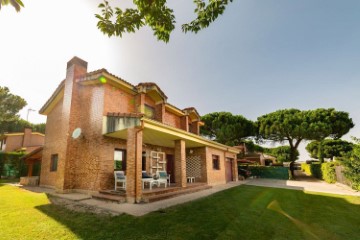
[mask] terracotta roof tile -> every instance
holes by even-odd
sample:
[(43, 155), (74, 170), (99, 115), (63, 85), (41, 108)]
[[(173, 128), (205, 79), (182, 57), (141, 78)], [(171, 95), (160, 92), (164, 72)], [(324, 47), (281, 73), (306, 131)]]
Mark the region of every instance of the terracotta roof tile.
[(107, 115), (108, 116), (124, 117), (143, 117), (144, 115), (145, 114), (139, 113), (128, 113), (112, 112), (108, 112)]
[(163, 96), (167, 99), (167, 96), (165, 94), (157, 84), (153, 82), (141, 82), (143, 83), (139, 83), (136, 87), (142, 86), (147, 87), (156, 87)]
[(135, 86), (129, 82), (111, 73), (104, 68), (99, 69), (94, 71), (89, 72), (86, 74), (82, 76), (78, 79), (80, 81), (78, 82), (87, 81), (90, 76), (93, 76), (98, 74), (105, 73), (115, 78), (120, 81), (122, 81), (130, 85), (134, 88), (135, 88)]
[(197, 108), (191, 107), (186, 107), (188, 108), (184, 108), (183, 111), (195, 111), (195, 112), (200, 118), (200, 115), (196, 109)]

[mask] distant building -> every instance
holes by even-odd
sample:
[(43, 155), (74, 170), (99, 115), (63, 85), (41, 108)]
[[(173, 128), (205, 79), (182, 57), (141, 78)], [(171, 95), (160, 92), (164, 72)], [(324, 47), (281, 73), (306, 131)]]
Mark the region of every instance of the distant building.
[(237, 148), (240, 150), (239, 158), (238, 156), (237, 162), (240, 163), (248, 163), (246, 164), (252, 163), (261, 165), (265, 166), (270, 165), (276, 162), (276, 158), (270, 155), (262, 153), (263, 152), (255, 152), (257, 151), (252, 152), (248, 151), (245, 143), (242, 144), (234, 147)]
[(0, 135), (0, 151), (5, 152), (20, 152), (29, 153), (38, 148), (43, 146), (44, 145), (44, 141), (45, 135), (41, 133), (37, 132), (32, 132), (32, 128), (26, 128), (25, 127), (24, 132), (6, 133)]

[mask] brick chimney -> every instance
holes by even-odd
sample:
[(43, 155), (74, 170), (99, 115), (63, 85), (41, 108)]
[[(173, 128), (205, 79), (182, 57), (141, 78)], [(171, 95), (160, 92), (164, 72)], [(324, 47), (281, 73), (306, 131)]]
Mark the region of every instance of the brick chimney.
[(31, 142), (32, 128), (28, 127), (25, 127), (24, 129), (24, 133), (22, 147), (26, 147), (31, 146)]
[(67, 69), (68, 69), (74, 65), (84, 68), (85, 70), (86, 71), (88, 63), (85, 61), (75, 56), (76, 57), (74, 57), (69, 61), (68, 61), (67, 65)]
[(79, 84), (75, 82), (79, 77), (84, 76), (87, 72), (87, 62), (77, 57), (73, 57), (67, 64), (66, 77), (64, 87), (64, 95), (63, 100), (61, 122), (59, 122), (61, 129), (62, 134), (59, 138), (63, 145), (58, 153), (59, 154), (58, 171), (58, 178), (56, 184), (56, 190), (59, 192), (66, 192), (66, 190), (71, 188), (71, 181), (69, 175), (71, 175), (71, 165), (73, 164), (70, 160), (71, 156), (70, 155), (69, 148), (70, 148), (69, 144), (71, 136), (73, 130), (76, 124), (78, 114), (80, 109)]

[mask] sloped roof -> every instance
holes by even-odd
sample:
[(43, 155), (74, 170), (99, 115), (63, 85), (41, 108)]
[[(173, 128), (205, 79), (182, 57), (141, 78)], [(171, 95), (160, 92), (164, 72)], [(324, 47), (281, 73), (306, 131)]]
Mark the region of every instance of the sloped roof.
[[(132, 93), (139, 93), (139, 91), (145, 91), (149, 90), (153, 93), (155, 93), (155, 97), (163, 100), (165, 104), (179, 114), (187, 114), (192, 113), (196, 114), (200, 119), (200, 115), (194, 107), (189, 107), (182, 110), (178, 108), (171, 104), (167, 103), (167, 96), (157, 84), (153, 82), (143, 82), (136, 85), (136, 86), (125, 80), (111, 73), (105, 68), (102, 68), (97, 70), (89, 72), (79, 77), (75, 82), (86, 85), (95, 83), (99, 83), (99, 79), (102, 75), (106, 78), (110, 78), (111, 81), (116, 82), (115, 85), (128, 89)], [(40, 114), (47, 114), (47, 112), (51, 111), (51, 106), (54, 106), (54, 100), (56, 104), (56, 102), (62, 98), (64, 88), (65, 84), (65, 80), (62, 80), (56, 89), (50, 97), (39, 111)]]

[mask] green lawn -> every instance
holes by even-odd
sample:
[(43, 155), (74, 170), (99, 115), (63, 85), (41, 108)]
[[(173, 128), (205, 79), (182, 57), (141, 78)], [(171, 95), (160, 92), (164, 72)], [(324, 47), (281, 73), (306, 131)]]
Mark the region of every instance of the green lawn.
[(200, 200), (152, 213), (142, 217), (134, 217), (126, 215), (116, 216), (97, 215), (89, 213), (74, 212), (59, 206), (51, 205), (45, 194), (34, 193), (11, 186), (0, 184), (0, 239), (144, 239), (304, 239), (359, 239), (360, 233), (360, 198), (321, 194), (311, 194), (300, 191), (249, 186), (242, 186), (230, 189)]

